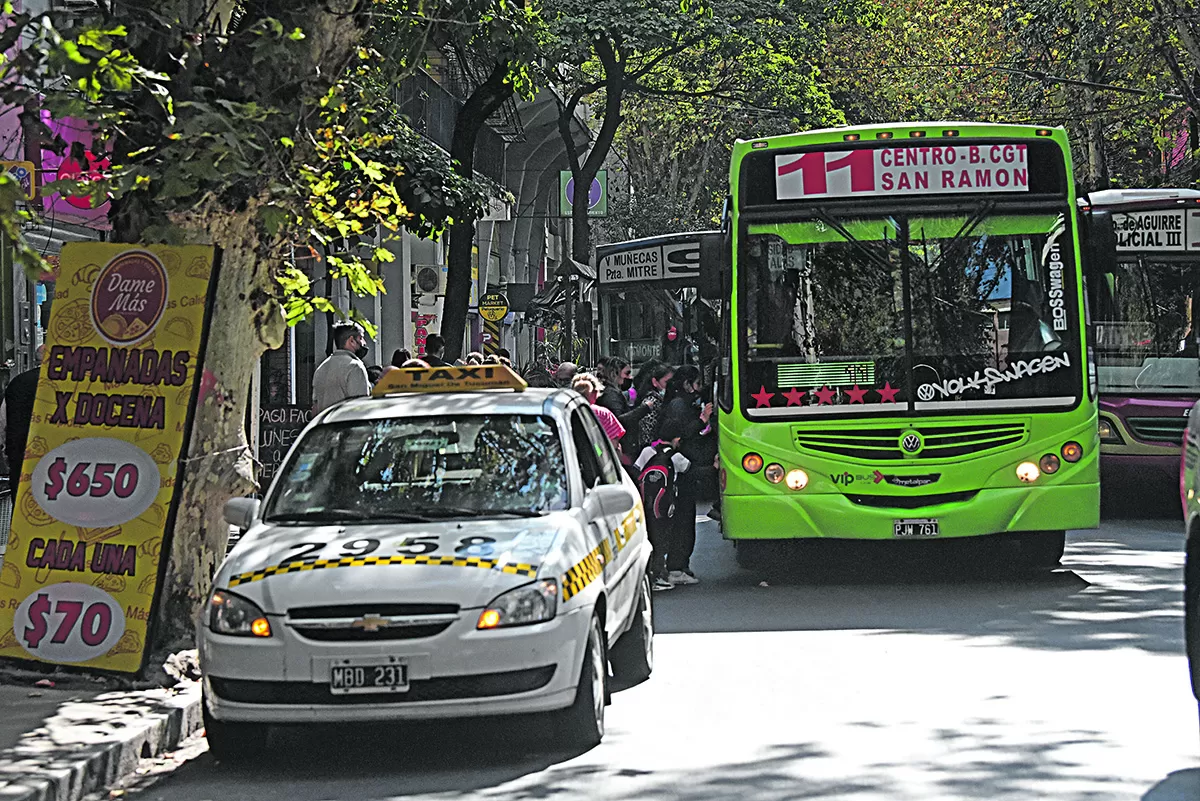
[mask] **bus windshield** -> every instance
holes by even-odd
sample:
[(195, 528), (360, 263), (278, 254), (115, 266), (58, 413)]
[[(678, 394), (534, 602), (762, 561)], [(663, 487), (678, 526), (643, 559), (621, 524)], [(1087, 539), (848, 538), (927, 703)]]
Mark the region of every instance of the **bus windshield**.
[(1062, 215), (989, 215), (985, 205), (964, 216), (837, 216), (818, 210), (812, 222), (751, 224), (739, 250), (739, 320), (746, 356), (742, 372), (746, 413), (756, 417), (756, 391), (780, 393), (788, 405), (770, 409), (771, 416), (839, 413), (879, 414), (1075, 406), (1081, 391), (1081, 338), (1072, 240)]
[(1196, 265), (1155, 260), (1152, 256), (1139, 256), (1136, 260), (1119, 262), (1114, 272), (1104, 274), (1091, 284), (1099, 388), (1102, 393), (1159, 394), (1195, 393), (1200, 390), (1200, 373), (1197, 369), (1196, 339), (1192, 329), (1193, 311), (1200, 275)]

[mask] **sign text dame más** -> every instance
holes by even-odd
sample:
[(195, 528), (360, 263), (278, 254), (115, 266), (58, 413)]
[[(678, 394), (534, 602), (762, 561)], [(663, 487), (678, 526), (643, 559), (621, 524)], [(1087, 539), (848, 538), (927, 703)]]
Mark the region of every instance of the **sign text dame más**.
[(1021, 144), (998, 144), (868, 148), (811, 152), (775, 156), (777, 200), (792, 200), (863, 195), (898, 195), (985, 192), (1027, 192), (1029, 187), (1028, 146)]

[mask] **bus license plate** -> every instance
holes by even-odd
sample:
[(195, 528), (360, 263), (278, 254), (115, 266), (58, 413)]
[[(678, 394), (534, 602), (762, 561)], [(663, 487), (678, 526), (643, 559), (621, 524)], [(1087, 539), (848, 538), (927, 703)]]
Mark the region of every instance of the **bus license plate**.
[(338, 664), (331, 666), (330, 679), (330, 693), (335, 694), (377, 693), (382, 692), (406, 692), (409, 688), (407, 665), (392, 658), (378, 658), (350, 659), (338, 660)]
[(939, 536), (939, 521), (935, 519), (902, 519), (893, 521), (894, 538), (911, 538), (934, 537)]

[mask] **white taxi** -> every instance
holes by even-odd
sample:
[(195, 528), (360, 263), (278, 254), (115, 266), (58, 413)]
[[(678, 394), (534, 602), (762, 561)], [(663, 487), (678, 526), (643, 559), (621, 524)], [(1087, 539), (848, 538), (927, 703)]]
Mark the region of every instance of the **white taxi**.
[(530, 389), (505, 366), (392, 371), (379, 384), (373, 397), (344, 401), (317, 416), (298, 438), (262, 501), (236, 497), (226, 505), (226, 520), (247, 530), (215, 575), (214, 590), (198, 626), (207, 737), (215, 756), (234, 759), (264, 748), (269, 724), (420, 719), (552, 711), (560, 736), (586, 748), (603, 737), (610, 665), (633, 682), (649, 676), (653, 664), (651, 587), (647, 575), (650, 547), (638, 492), (584, 399), (572, 391)]

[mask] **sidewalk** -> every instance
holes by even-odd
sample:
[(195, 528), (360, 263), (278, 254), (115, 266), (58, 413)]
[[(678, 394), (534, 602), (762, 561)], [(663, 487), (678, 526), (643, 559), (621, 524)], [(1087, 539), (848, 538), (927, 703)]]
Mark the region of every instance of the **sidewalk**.
[(0, 691), (0, 801), (79, 801), (85, 794), (102, 789), (133, 772), (140, 760), (172, 750), (202, 727), (199, 683), (185, 680), (173, 688), (115, 692), (78, 685), (63, 689), (37, 688), (10, 678)]

